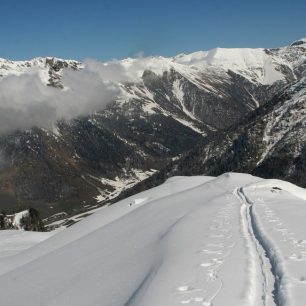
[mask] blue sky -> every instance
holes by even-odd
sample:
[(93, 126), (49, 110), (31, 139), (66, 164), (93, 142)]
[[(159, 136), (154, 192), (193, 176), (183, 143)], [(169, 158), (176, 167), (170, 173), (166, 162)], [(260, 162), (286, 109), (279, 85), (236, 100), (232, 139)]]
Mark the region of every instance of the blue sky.
[(150, 0), (111, 0), (86, 0), (0, 0), (0, 57), (12, 59), (28, 59), (39, 56), (53, 56), (76, 59), (93, 58), (100, 60), (108, 60), (114, 58), (122, 58), (139, 54), (171, 56), (183, 52), (187, 53), (198, 50), (205, 50), (217, 47), (275, 47), (285, 45), (301, 37), (306, 37), (306, 1), (260, 0), (246, 1), (216, 0)]

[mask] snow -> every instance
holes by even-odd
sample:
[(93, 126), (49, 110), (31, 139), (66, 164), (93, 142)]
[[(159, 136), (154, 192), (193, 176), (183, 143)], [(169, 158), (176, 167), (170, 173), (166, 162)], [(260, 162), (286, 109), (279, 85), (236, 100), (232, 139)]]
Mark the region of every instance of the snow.
[[(130, 176), (128, 177), (118, 177), (118, 176), (113, 180), (105, 178), (101, 178), (100, 180), (102, 184), (106, 185), (106, 190), (101, 190), (100, 192), (101, 194), (97, 196), (96, 200), (98, 201), (96, 202), (101, 202), (105, 200), (109, 200), (114, 198), (118, 196), (121, 192), (132, 187), (138, 183), (139, 182), (153, 175), (156, 171), (155, 169), (151, 169), (147, 171), (143, 171), (139, 169), (130, 169), (129, 172)], [(90, 176), (94, 179), (96, 177)]]
[[(83, 67), (83, 65), (73, 60), (66, 60), (58, 58), (47, 57), (45, 58), (39, 57), (26, 61), (13, 61), (1, 58), (0, 59), (0, 77), (7, 77), (12, 75), (17, 76), (23, 75), (24, 73), (31, 74), (38, 73), (39, 76), (44, 84), (48, 84), (50, 76), (49, 75), (49, 70), (45, 61), (54, 59), (56, 61), (60, 61), (68, 63), (70, 65), (78, 65), (79, 69)], [(62, 74), (59, 71), (58, 74)]]
[(202, 130), (198, 128), (191, 122), (183, 119), (177, 116), (172, 115), (171, 117), (173, 118), (182, 124), (190, 128), (196, 132), (204, 136), (206, 135), (206, 133), (202, 131)]
[(302, 38), (292, 43), (291, 46), (303, 47), (306, 48), (306, 38)]
[(14, 230), (2, 230), (0, 233), (0, 258), (2, 258), (15, 255), (50, 237), (57, 232), (34, 232)]
[(28, 217), (29, 215), (29, 211), (27, 210), (23, 211), (22, 211), (18, 213), (14, 214), (13, 222), (12, 222), (14, 227), (18, 229), (22, 229), (22, 225), (21, 222), (22, 218)]
[(271, 264), (272, 273), (277, 281), (274, 287), (279, 305), (301, 305), (301, 302), (305, 300), (306, 278), (306, 246), (304, 222), (306, 214), (305, 208), (306, 202), (306, 193), (305, 189), (299, 188), (289, 183), (276, 180), (269, 180), (253, 184), (240, 190), (247, 198), (246, 202), (250, 203), (250, 218), (252, 218), (254, 232), (264, 249)]
[[(0, 258), (0, 280), (1, 304), (6, 305), (19, 305), (25, 301), (31, 301), (31, 305), (209, 305), (215, 305), (303, 305), (306, 298), (306, 237), (305, 230), (306, 204), (306, 190), (281, 180), (266, 180), (246, 174), (228, 173), (217, 177), (173, 177), (160, 186), (140, 193), (100, 210), (76, 224), (15, 255)], [(1, 232), (3, 238), (7, 232)]]
[[(252, 82), (261, 84), (270, 85), (277, 81), (283, 80), (284, 76), (280, 70), (280, 66), (285, 66), (294, 73), (294, 68), (305, 60), (305, 52), (301, 49), (305, 48), (305, 39), (302, 39), (289, 46), (281, 48), (277, 51), (272, 51), (276, 49), (268, 49), (258, 48), (254, 49), (248, 48), (217, 48), (207, 51), (200, 51), (189, 54), (180, 54), (174, 57), (151, 56), (147, 57), (128, 58), (121, 60), (113, 60), (106, 62), (96, 62), (88, 59), (84, 64), (71, 60), (66, 60), (54, 58), (55, 61), (65, 61), (69, 65), (76, 66), (80, 69), (90, 65), (97, 73), (107, 77), (111, 80), (118, 83), (123, 82), (140, 82), (143, 74), (145, 70), (150, 70), (159, 75), (161, 75), (166, 71), (173, 69), (189, 79), (192, 82), (198, 86), (214, 91), (214, 88), (210, 88), (209, 84), (200, 84), (197, 80), (201, 73), (212, 71), (223, 74), (230, 70), (241, 75)], [(28, 61), (12, 61), (0, 58), (0, 76), (5, 77), (12, 75), (20, 75), (37, 71), (43, 83), (48, 84), (49, 80), (49, 70), (46, 65), (46, 61), (53, 58), (43, 58), (39, 57)], [(57, 73), (60, 77), (62, 72)]]
[(24, 224), (21, 223), (22, 219), (28, 217), (30, 213), (29, 210), (25, 210), (14, 214), (1, 216), (4, 217), (4, 223), (15, 229), (22, 230), (24, 229)]
[(306, 99), (306, 86), (304, 89), (303, 87), (306, 83), (306, 79), (304, 76), (300, 81), (293, 85), (289, 88), (289, 92), (292, 92), (292, 97), (288, 99), (283, 103), (275, 108), (272, 113), (267, 115), (268, 116), (265, 120), (267, 124), (264, 131), (264, 135), (263, 139), (266, 143), (266, 148), (257, 164), (258, 165), (263, 162), (266, 157), (271, 153), (276, 145), (280, 142), (283, 137), (288, 136), (288, 132), (290, 132), (295, 125), (300, 124), (305, 124), (306, 120), (306, 113), (300, 110), (303, 109)]
[(174, 94), (180, 103), (182, 111), (193, 120), (195, 121), (199, 121), (194, 115), (194, 114), (189, 111), (186, 107), (184, 103), (184, 92), (181, 87), (180, 81), (179, 80), (175, 80), (173, 83), (173, 87), (172, 89)]
[(283, 79), (283, 76), (281, 72), (276, 70), (276, 66), (273, 61), (273, 58), (266, 53), (264, 49), (260, 48), (256, 49), (244, 48), (218, 48), (208, 51), (201, 51), (186, 55), (182, 54), (174, 58), (174, 62), (186, 65), (193, 66), (204, 69), (208, 67), (217, 67), (226, 70), (231, 70), (239, 74), (241, 74), (252, 82), (254, 82), (254, 78), (259, 83), (268, 85)]
[(116, 67), (116, 69), (120, 69), (125, 77), (129, 81), (136, 82), (140, 81), (145, 70), (149, 70), (161, 76), (165, 71), (169, 71), (173, 66), (170, 59), (165, 57), (159, 56), (151, 56), (149, 57), (128, 58), (121, 60), (114, 60), (109, 62), (105, 62), (104, 65), (106, 67)]

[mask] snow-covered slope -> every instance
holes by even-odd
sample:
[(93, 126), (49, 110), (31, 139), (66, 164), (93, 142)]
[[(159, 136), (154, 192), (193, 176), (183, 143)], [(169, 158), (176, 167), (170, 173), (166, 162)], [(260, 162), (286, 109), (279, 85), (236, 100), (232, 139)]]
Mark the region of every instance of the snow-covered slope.
[(218, 48), (213, 50), (205, 52), (202, 51), (187, 55), (180, 55), (175, 58), (175, 62), (182, 63), (199, 68), (206, 69), (210, 68), (215, 69), (231, 70), (246, 77), (252, 82), (258, 82), (262, 84), (272, 84), (277, 81), (284, 79), (284, 75), (279, 71), (277, 70), (277, 66), (284, 64), (290, 66), (289, 63), (278, 58), (270, 56), (265, 49), (226, 49)]
[(56, 231), (48, 232), (34, 232), (30, 231), (10, 230), (0, 230), (0, 258), (12, 256), (21, 252), (25, 250), (50, 237), (56, 233)]
[(306, 59), (305, 50), (305, 39), (301, 39), (288, 46), (276, 49), (269, 49), (259, 48), (255, 49), (247, 48), (218, 48), (208, 51), (201, 51), (185, 55), (186, 54), (181, 54), (173, 58), (174, 62), (189, 66), (195, 67), (199, 69), (205, 69), (224, 70), (226, 71), (231, 70), (253, 82), (270, 85), (277, 81), (284, 80), (286, 77), (284, 73), (286, 70), (290, 70), (295, 77), (297, 77), (295, 70)]
[(306, 297), (306, 241), (304, 220), (306, 215), (306, 191), (286, 182), (277, 180), (265, 180), (248, 175), (231, 173), (216, 177), (173, 177), (160, 186), (133, 196), (104, 209), (29, 249), (11, 257), (0, 259), (0, 284), (1, 302), (5, 305), (19, 305), (28, 300), (33, 305), (207, 305), (291, 305), (302, 305)]

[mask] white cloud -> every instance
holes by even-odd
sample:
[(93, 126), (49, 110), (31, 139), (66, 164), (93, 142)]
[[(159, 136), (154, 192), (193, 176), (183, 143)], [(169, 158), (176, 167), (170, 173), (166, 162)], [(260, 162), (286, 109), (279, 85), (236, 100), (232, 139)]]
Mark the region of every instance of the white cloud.
[(149, 69), (159, 74), (170, 68), (171, 64), (168, 59), (160, 57), (139, 57), (134, 59), (130, 58), (121, 61), (115, 60), (104, 63), (89, 59), (84, 61), (84, 68), (80, 71), (75, 71), (71, 69), (65, 69), (62, 78), (62, 83), (66, 89), (62, 90), (45, 85), (39, 75), (39, 68), (35, 69), (30, 69), (28, 72), (18, 76), (14, 75), (8, 76), (0, 79), (0, 134), (7, 133), (19, 129), (26, 129), (36, 126), (46, 128), (51, 128), (57, 120), (64, 119), (68, 120), (79, 116), (88, 115), (96, 111), (102, 110), (105, 106), (117, 97), (120, 92), (119, 83), (126, 82), (139, 82), (145, 69)]
[(60, 119), (70, 119), (89, 114), (97, 110), (101, 110), (119, 94), (119, 87), (112, 82), (102, 79), (98, 73), (85, 67), (82, 71), (65, 70), (62, 79), (63, 83), (68, 90), (62, 90), (45, 85), (39, 76), (38, 70), (18, 76), (9, 76), (0, 80), (0, 133), (5, 133), (13, 131), (17, 129), (27, 129), (36, 126), (47, 128), (51, 128), (54, 123)]

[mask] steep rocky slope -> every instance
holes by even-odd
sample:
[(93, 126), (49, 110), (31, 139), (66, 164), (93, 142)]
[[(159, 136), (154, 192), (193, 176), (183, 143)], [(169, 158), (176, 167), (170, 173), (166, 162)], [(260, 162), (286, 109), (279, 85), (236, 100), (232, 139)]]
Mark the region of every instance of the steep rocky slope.
[[(203, 140), (199, 145), (180, 160), (173, 164), (168, 166), (163, 172), (155, 176), (155, 180), (159, 181), (170, 175), (176, 174), (187, 175), (201, 174), (212, 175), (217, 175), (229, 171), (252, 173), (265, 178), (281, 178), (295, 183), (304, 187), (306, 186), (306, 139), (305, 135), (306, 117), (306, 78), (302, 78), (301, 80), (287, 87), (266, 104), (255, 111), (225, 132), (221, 132), (213, 134)], [(148, 184), (152, 184), (154, 180), (152, 179)]]

